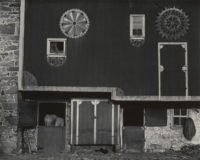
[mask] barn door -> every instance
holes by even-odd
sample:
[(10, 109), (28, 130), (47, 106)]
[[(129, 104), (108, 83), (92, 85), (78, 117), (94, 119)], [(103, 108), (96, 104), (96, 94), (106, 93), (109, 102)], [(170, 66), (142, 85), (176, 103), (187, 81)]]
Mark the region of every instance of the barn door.
[(124, 104), (122, 105), (123, 109), (123, 130), (123, 134), (124, 148), (129, 151), (134, 152), (142, 152), (144, 148), (144, 111), (143, 107), (139, 107), (132, 104)]
[(119, 113), (120, 115), (119, 105), (112, 104), (111, 102), (107, 101), (100, 101), (97, 105), (97, 127), (96, 131), (97, 133), (96, 144), (119, 144)]
[(71, 116), (71, 144), (77, 144), (75, 145), (82, 144), (94, 144), (94, 105), (91, 100), (74, 100), (72, 101)]
[(187, 43), (179, 42), (181, 43), (160, 43), (158, 44), (158, 48), (159, 54), (158, 52), (159, 62), (159, 96), (187, 96), (188, 94), (188, 85), (187, 60)]
[(104, 145), (118, 144), (120, 143), (119, 130), (119, 120), (120, 110), (119, 105), (115, 105), (110, 102), (107, 100), (97, 100), (93, 99), (95, 100), (72, 100), (71, 117), (71, 144), (82, 145), (88, 145), (95, 144), (99, 145), (106, 144)]

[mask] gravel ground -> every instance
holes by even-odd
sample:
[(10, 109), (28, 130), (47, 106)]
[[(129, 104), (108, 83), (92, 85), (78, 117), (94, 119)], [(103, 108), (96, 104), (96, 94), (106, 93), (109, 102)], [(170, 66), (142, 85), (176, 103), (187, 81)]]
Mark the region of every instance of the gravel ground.
[(32, 154), (6, 155), (0, 155), (0, 160), (200, 160), (200, 153), (195, 155), (186, 155), (182, 153), (178, 152), (157, 153), (109, 153), (105, 154), (92, 151), (94, 152), (84, 152), (66, 153), (52, 154), (36, 153)]

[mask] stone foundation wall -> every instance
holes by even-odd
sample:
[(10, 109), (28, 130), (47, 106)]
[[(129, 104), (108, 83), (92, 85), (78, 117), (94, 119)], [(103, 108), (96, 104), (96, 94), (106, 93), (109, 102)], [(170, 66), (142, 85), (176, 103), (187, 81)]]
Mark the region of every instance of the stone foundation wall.
[(0, 0), (0, 153), (11, 153), (17, 151), (17, 122), (18, 124), (17, 96), (18, 68), (19, 46), (19, 31), (20, 9), (20, 0)]
[(173, 127), (172, 124), (171, 110), (169, 109), (167, 115), (168, 113), (168, 119), (167, 126), (165, 127), (145, 127), (145, 150), (151, 152), (160, 152), (165, 151), (170, 149), (175, 150), (180, 150), (181, 147), (185, 145), (192, 144), (200, 144), (200, 110), (198, 109), (190, 109), (189, 112), (189, 118), (190, 116), (193, 120), (195, 124), (196, 130), (196, 134), (191, 141), (189, 141), (184, 137), (182, 128)]

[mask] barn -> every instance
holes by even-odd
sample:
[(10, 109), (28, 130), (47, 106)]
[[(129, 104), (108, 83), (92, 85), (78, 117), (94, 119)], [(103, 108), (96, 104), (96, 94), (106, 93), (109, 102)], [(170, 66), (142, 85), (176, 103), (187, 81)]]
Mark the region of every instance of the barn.
[[(111, 146), (121, 150), (137, 152), (159, 152), (171, 149), (178, 150), (184, 145), (193, 144), (200, 144), (200, 115), (199, 111), (200, 101), (200, 20), (200, 2), (195, 0), (76, 0), (21, 0), (19, 70), (18, 88), (19, 94), (19, 126), (26, 138), (22, 138), (23, 142), (28, 141), (30, 150), (40, 150), (49, 152), (67, 150), (73, 147), (96, 146)], [(63, 121), (63, 125), (55, 125), (57, 119), (48, 126), (45, 119), (46, 115), (55, 116)]]

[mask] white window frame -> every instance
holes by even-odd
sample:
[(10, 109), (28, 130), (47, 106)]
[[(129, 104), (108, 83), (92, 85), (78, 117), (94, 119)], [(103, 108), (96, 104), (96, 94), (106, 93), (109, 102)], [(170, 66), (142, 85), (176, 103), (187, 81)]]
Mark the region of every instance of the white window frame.
[[(130, 39), (144, 39), (145, 37), (145, 14), (130, 14)], [(142, 29), (141, 27), (142, 31), (142, 35), (141, 36), (135, 35), (133, 35), (133, 30), (134, 26), (133, 21), (134, 17), (141, 17), (142, 19)]]
[[(50, 57), (66, 57), (66, 43), (67, 39), (65, 38), (47, 38), (47, 56)], [(60, 54), (55, 53), (51, 53), (50, 50), (50, 43), (53, 42), (63, 42), (63, 53), (58, 53)]]
[(174, 127), (182, 127), (181, 123), (180, 125), (180, 119), (179, 121), (179, 125), (175, 124), (174, 123), (174, 118), (188, 118), (189, 116), (189, 110), (186, 108), (182, 108), (185, 109), (186, 109), (186, 115), (181, 115), (180, 109), (183, 109), (181, 108), (177, 108), (175, 109), (179, 109), (179, 115), (175, 115), (174, 113), (174, 109), (172, 109), (172, 123)]

